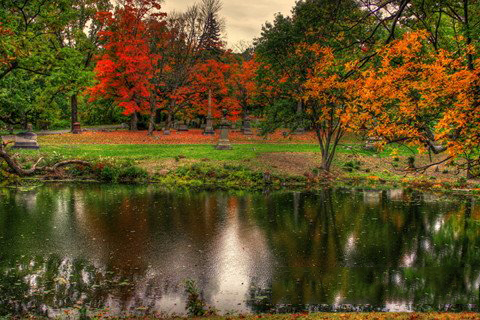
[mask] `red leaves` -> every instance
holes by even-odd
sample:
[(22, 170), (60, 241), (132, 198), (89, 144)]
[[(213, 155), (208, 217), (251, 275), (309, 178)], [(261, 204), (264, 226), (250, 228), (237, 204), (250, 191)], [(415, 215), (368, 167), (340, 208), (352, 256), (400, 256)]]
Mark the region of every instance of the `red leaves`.
[(100, 34), (104, 43), (105, 52), (98, 60), (95, 71), (98, 82), (95, 86), (89, 89), (91, 100), (106, 97), (111, 97), (122, 107), (127, 115), (137, 111), (146, 111), (150, 107), (148, 99), (152, 90), (151, 80), (154, 76), (156, 71), (155, 67), (159, 56), (151, 51), (149, 41), (149, 35), (150, 31), (147, 27), (146, 19), (156, 17), (162, 20), (165, 15), (157, 12), (150, 14), (151, 9), (159, 10), (160, 6), (156, 0), (144, 0), (140, 1), (127, 0), (123, 7), (118, 7), (113, 15), (109, 12), (98, 12), (97, 19), (106, 27)]
[(227, 109), (230, 115), (233, 119), (237, 117), (240, 112), (240, 106), (235, 98), (229, 95), (228, 78), (229, 80), (231, 66), (229, 64), (214, 60), (206, 60), (208, 61), (198, 63), (191, 74), (189, 85), (177, 91), (182, 91), (184, 99), (188, 96), (188, 99), (193, 108), (189, 113), (192, 114), (207, 115), (210, 102), (213, 117), (220, 118), (222, 109)]
[[(218, 132), (213, 136), (203, 135), (203, 130), (197, 129), (192, 129), (187, 132), (172, 132), (172, 134), (166, 136), (158, 132), (154, 133), (153, 137), (146, 136), (145, 132), (140, 131), (134, 132), (127, 131), (105, 132), (86, 132), (81, 135), (67, 134), (46, 136), (42, 137), (42, 143), (51, 144), (64, 144), (67, 140), (71, 145), (86, 144), (180, 144), (215, 144), (218, 139)], [(246, 136), (239, 132), (230, 132), (229, 137), (232, 142), (237, 144), (264, 143), (283, 143), (288, 144), (293, 143), (312, 144), (316, 142), (316, 138), (313, 133), (297, 134), (286, 137), (279, 131), (269, 135), (265, 138), (258, 135)]]

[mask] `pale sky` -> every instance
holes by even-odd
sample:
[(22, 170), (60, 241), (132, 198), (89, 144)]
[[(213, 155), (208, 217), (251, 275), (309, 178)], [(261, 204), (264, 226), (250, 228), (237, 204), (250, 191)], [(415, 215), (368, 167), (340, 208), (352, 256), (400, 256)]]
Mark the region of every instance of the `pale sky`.
[[(245, 41), (250, 42), (256, 37), (260, 35), (262, 25), (267, 21), (273, 22), (275, 13), (280, 12), (289, 16), (291, 8), (295, 5), (295, 0), (223, 0), (223, 8), (220, 15), (225, 19), (226, 27), (226, 38), (229, 48), (233, 47), (240, 41)], [(162, 7), (167, 13), (173, 10), (181, 12), (198, 1), (192, 0), (165, 0)]]

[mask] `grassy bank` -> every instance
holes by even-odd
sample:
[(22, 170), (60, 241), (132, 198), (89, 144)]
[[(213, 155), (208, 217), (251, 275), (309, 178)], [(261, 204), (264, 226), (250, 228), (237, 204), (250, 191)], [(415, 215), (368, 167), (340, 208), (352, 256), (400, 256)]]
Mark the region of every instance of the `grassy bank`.
[(215, 150), (212, 145), (200, 144), (164, 145), (130, 144), (74, 144), (46, 143), (41, 141), (42, 148), (38, 151), (19, 150), (18, 161), (28, 168), (41, 156), (45, 159), (43, 165), (50, 164), (67, 159), (77, 158), (90, 161), (93, 167), (73, 166), (56, 175), (52, 174), (39, 177), (48, 180), (90, 180), (106, 182), (133, 183), (155, 183), (170, 187), (179, 187), (213, 189), (256, 190), (268, 188), (317, 188), (327, 186), (362, 187), (373, 188), (409, 187), (423, 190), (452, 191), (466, 190), (471, 194), (479, 193), (480, 181), (475, 180), (468, 181), (452, 168), (446, 166), (421, 174), (404, 170), (413, 157), (418, 166), (429, 161), (426, 155), (420, 155), (407, 147), (391, 146), (379, 152), (364, 149), (362, 145), (351, 142), (340, 146), (330, 175), (326, 175), (318, 168), (321, 158), (316, 144), (271, 144), (263, 143), (235, 144), (233, 150), (227, 151)]
[(28, 169), (40, 158), (45, 158), (41, 166), (72, 158), (86, 160), (92, 163), (92, 167), (71, 167), (57, 174), (49, 174), (39, 178), (50, 180), (93, 180), (105, 182), (152, 182), (171, 187), (188, 187), (214, 189), (253, 189), (290, 187), (301, 188), (315, 188), (327, 185), (334, 186), (379, 188), (408, 187), (448, 191), (459, 189), (475, 192), (480, 188), (480, 180), (466, 181), (464, 172), (458, 171), (456, 165), (444, 163), (420, 173), (406, 170), (410, 163), (418, 167), (443, 159), (442, 155), (432, 156), (418, 154), (417, 150), (399, 145), (390, 145), (380, 151), (366, 150), (361, 139), (355, 136), (346, 136), (339, 145), (330, 174), (323, 174), (319, 168), (321, 158), (314, 134), (289, 135), (279, 131), (265, 137), (257, 135), (246, 136), (238, 132), (231, 132), (233, 150), (223, 151), (213, 149), (218, 136), (204, 136), (200, 130), (192, 130), (188, 132), (173, 132), (168, 137), (157, 132), (152, 136), (147, 136), (145, 132), (118, 131), (114, 132), (90, 132), (79, 135), (67, 134), (43, 136), (39, 137), (40, 151), (19, 150), (18, 161)]

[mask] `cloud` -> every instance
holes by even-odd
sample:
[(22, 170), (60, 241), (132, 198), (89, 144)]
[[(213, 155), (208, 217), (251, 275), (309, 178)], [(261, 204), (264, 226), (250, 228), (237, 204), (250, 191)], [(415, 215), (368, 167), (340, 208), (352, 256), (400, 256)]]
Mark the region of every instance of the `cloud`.
[[(241, 41), (251, 41), (260, 35), (262, 25), (267, 21), (273, 21), (275, 13), (289, 14), (291, 9), (295, 5), (295, 0), (223, 0), (223, 8), (221, 14), (225, 19), (226, 25), (226, 35), (229, 48)], [(196, 2), (195, 0), (166, 0), (163, 6), (166, 12), (175, 11), (183, 11)]]

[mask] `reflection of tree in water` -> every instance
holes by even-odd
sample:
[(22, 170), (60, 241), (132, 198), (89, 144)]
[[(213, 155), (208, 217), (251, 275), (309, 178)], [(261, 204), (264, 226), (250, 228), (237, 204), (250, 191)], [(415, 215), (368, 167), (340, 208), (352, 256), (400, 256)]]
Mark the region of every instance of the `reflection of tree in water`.
[(112, 289), (110, 285), (114, 279), (109, 279), (108, 274), (100, 272), (92, 266), (80, 261), (63, 260), (55, 256), (50, 257), (20, 258), (16, 261), (10, 260), (0, 263), (0, 281), (6, 290), (2, 290), (0, 313), (4, 315), (9, 313), (20, 314), (27, 312), (46, 315), (48, 307), (59, 308), (72, 308), (78, 303), (82, 303), (93, 308), (103, 305), (107, 298), (107, 290)]
[(0, 199), (0, 302), (0, 313), (17, 313), (22, 309), (43, 313), (47, 306), (54, 308), (72, 307), (80, 302), (91, 308), (110, 306), (115, 310), (148, 313), (163, 309), (162, 303), (178, 307), (173, 312), (184, 311), (184, 289), (182, 283), (187, 278), (194, 279), (207, 302), (230, 308), (245, 299), (252, 311), (296, 311), (300, 310), (325, 311), (353, 308), (359, 305), (365, 310), (392, 305), (426, 304), (434, 305), (478, 303), (480, 267), (478, 251), (480, 241), (479, 208), (470, 200), (438, 201), (420, 193), (335, 191), (327, 190), (316, 193), (285, 193), (232, 195), (220, 193), (165, 192), (146, 187), (67, 186), (46, 188), (24, 195), (12, 192)]
[[(468, 308), (467, 304), (479, 304), (480, 258), (478, 254), (480, 228), (471, 222), (471, 200), (450, 202), (446, 201), (425, 202), (422, 195), (417, 193), (404, 193), (400, 202), (390, 198), (387, 192), (381, 193), (378, 201), (366, 200), (361, 193), (335, 192), (328, 190), (316, 194), (302, 195), (300, 201), (275, 194), (257, 204), (262, 210), (255, 210), (258, 223), (264, 228), (277, 261), (283, 261), (282, 265), (277, 268), (267, 292), (270, 300), (254, 298), (267, 296), (258, 287), (250, 291), (250, 306), (257, 310), (287, 303), (313, 305), (326, 304), (330, 306), (363, 305), (367, 304), (380, 307), (429, 305), (435, 308), (442, 308), (450, 304), (461, 304), (460, 308)], [(296, 211), (302, 212), (300, 218), (296, 217)], [(298, 205), (300, 209), (292, 209), (292, 205)]]
[[(260, 247), (262, 240), (257, 228), (244, 225), (248, 219), (249, 202), (248, 197), (238, 197), (221, 193), (164, 192), (146, 188), (90, 186), (86, 188), (66, 186), (60, 189), (40, 189), (36, 192), (38, 205), (28, 209), (23, 205), (21, 193), (14, 202), (0, 202), (0, 208), (9, 207), (10, 214), (0, 215), (0, 235), (13, 241), (0, 241), (0, 249), (8, 255), (5, 261), (13, 264), (4, 271), (20, 279), (26, 277), (38, 279), (49, 278), (41, 283), (53, 283), (57, 278), (57, 287), (38, 291), (34, 294), (17, 292), (17, 301), (32, 301), (15, 305), (34, 312), (42, 311), (38, 305), (52, 309), (70, 307), (82, 300), (90, 308), (109, 306), (114, 311), (134, 311), (138, 307), (142, 307), (143, 312), (163, 311), (166, 303), (168, 312), (184, 312), (184, 279), (189, 278), (195, 279), (206, 300), (224, 303), (221, 291), (226, 289), (233, 299), (241, 298), (230, 292), (226, 281), (234, 277), (241, 286), (248, 286), (249, 275), (262, 269), (251, 266), (252, 259), (267, 263), (258, 259), (269, 249)], [(247, 263), (242, 264), (241, 273), (230, 272), (231, 268), (235, 269), (238, 259)], [(57, 290), (58, 285), (65, 282), (69, 289), (65, 291)], [(33, 255), (44, 261), (30, 265)], [(227, 245), (238, 243), (233, 253)], [(61, 275), (66, 265), (70, 275)], [(49, 266), (50, 271), (46, 273), (40, 266)], [(42, 239), (49, 239), (45, 246), (39, 238), (40, 233)], [(18, 265), (14, 260), (23, 255)], [(29, 288), (33, 284), (24, 282)], [(237, 308), (237, 301), (231, 301)]]

